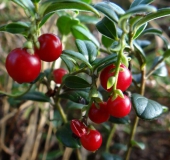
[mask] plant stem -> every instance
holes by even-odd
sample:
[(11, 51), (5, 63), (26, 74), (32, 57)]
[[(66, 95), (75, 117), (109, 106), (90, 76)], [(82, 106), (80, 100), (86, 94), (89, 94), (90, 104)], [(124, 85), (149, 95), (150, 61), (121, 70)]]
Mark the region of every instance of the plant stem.
[(126, 34), (124, 31), (122, 34), (121, 40), (120, 44), (121, 42), (121, 50), (119, 52), (117, 61), (115, 70), (115, 74), (114, 75), (116, 80), (113, 87), (113, 90), (116, 90), (117, 84), (117, 82), (119, 71), (121, 61), (121, 57), (122, 57), (125, 46), (125, 38)]
[(106, 144), (106, 152), (109, 152), (109, 148), (114, 134), (116, 129), (116, 124), (113, 125), (108, 138)]
[[(125, 160), (129, 160), (132, 148), (131, 141), (134, 140), (135, 135), (137, 128), (139, 120), (139, 119), (136, 115), (135, 120), (131, 131), (130, 138), (128, 144), (128, 148), (126, 153)], [(142, 74), (142, 79), (140, 93), (142, 95), (144, 95), (145, 89), (145, 82), (146, 78), (145, 77), (146, 72), (146, 68), (145, 66), (141, 72)]]

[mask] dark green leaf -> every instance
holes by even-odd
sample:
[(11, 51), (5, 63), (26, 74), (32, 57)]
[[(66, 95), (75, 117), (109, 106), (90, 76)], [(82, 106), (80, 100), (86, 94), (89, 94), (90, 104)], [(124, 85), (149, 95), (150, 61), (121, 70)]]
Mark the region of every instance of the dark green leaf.
[(120, 156), (112, 154), (105, 152), (101, 154), (103, 155), (102, 156), (104, 160), (123, 160)]
[(44, 93), (36, 91), (31, 91), (27, 93), (20, 97), (15, 98), (18, 100), (30, 100), (42, 102), (50, 102), (50, 98), (45, 95)]
[(74, 25), (73, 27), (72, 25), (71, 31), (73, 35), (76, 39), (86, 40), (90, 40), (91, 41), (98, 47), (99, 47), (99, 43), (91, 32), (83, 27), (84, 26), (78, 25)]
[(143, 150), (145, 149), (145, 144), (141, 142), (139, 142), (132, 140), (131, 143), (132, 146), (134, 147), (134, 146), (139, 148)]
[(75, 10), (86, 11), (95, 13), (96, 15), (100, 17), (100, 16), (97, 10), (91, 6), (86, 3), (82, 2), (83, 1), (69, 0), (47, 0), (41, 4), (40, 9), (40, 14), (44, 14), (43, 15), (47, 14), (51, 12), (54, 12), (58, 10), (63, 10), (64, 8), (64, 10), (68, 9)]
[(34, 3), (37, 3), (41, 1), (39, 0), (30, 0)]
[(118, 17), (116, 13), (115, 12), (113, 7), (110, 7), (112, 6), (108, 4), (110, 3), (105, 2), (101, 2), (96, 4), (95, 3), (94, 7), (101, 12), (107, 17), (111, 20), (115, 22), (118, 22)]
[(45, 23), (54, 13), (55, 12), (47, 14), (42, 18), (42, 19), (39, 25), (39, 27), (42, 27)]
[(85, 41), (77, 39), (76, 41), (76, 45), (80, 53), (82, 53), (87, 60), (91, 63), (92, 62), (96, 59), (97, 53), (98, 52), (96, 46), (90, 41)]
[(74, 19), (71, 17), (63, 15), (64, 16), (60, 16), (57, 21), (57, 25), (59, 30), (61, 34), (66, 35), (67, 35), (71, 32), (71, 28), (74, 24), (75, 25), (79, 24), (79, 20), (78, 19)]
[(77, 0), (83, 2), (90, 4), (91, 2), (91, 0)]
[(75, 64), (73, 63), (76, 63), (75, 60), (63, 54), (61, 54), (60, 57), (64, 62), (67, 67), (67, 70), (68, 68), (69, 72), (72, 72), (74, 70)]
[(89, 102), (89, 92), (85, 91), (77, 90), (73, 90), (75, 91), (71, 91), (65, 92), (58, 96), (61, 98), (68, 99), (76, 103), (82, 103), (80, 102), (84, 101), (84, 105), (85, 104)]
[(134, 39), (138, 38), (140, 36), (147, 26), (147, 23), (146, 23), (140, 27), (136, 32), (133, 38)]
[(105, 36), (109, 38), (114, 40), (117, 39), (118, 35), (117, 37), (117, 32), (116, 27), (114, 23), (115, 22), (110, 21), (108, 18), (104, 17), (103, 19), (96, 24), (96, 26), (99, 32)]
[(162, 105), (161, 105), (155, 101), (148, 99), (147, 98), (135, 93), (133, 94), (132, 95), (132, 103), (138, 117), (142, 119), (148, 120), (152, 120), (156, 118), (162, 114), (163, 110), (163, 109)]
[(103, 35), (102, 34), (102, 38), (101, 41), (102, 39), (102, 44), (103, 44), (105, 48), (107, 48), (111, 47), (112, 43), (115, 41), (111, 39)]
[[(117, 59), (117, 54), (112, 54), (110, 55), (109, 55), (105, 57), (100, 59), (101, 60), (97, 59), (95, 60), (94, 63), (94, 69), (95, 69), (102, 65), (102, 66), (106, 63), (112, 61), (110, 62), (118, 60)], [(95, 62), (96, 61), (98, 62)]]
[(16, 34), (20, 34), (27, 35), (30, 28), (30, 24), (29, 24), (25, 22), (12, 22), (14, 23), (7, 24), (5, 28), (5, 31), (11, 33)]
[(130, 123), (130, 119), (129, 116), (127, 116), (122, 118), (118, 118), (111, 116), (110, 115), (109, 121), (113, 123), (120, 124), (129, 124)]
[(130, 8), (132, 8), (141, 4), (149, 4), (153, 2), (155, 0), (134, 0), (131, 4)]
[(84, 79), (77, 76), (69, 75), (71, 76), (67, 76), (64, 80), (64, 84), (65, 82), (66, 87), (74, 89), (80, 89), (90, 87), (90, 84), (85, 80)]
[(114, 149), (121, 151), (119, 150), (126, 151), (127, 149), (127, 145), (126, 145), (119, 143), (114, 143), (114, 145), (110, 147), (112, 151), (112, 149), (116, 150)]
[[(159, 64), (158, 68), (154, 71), (153, 75), (158, 75), (156, 76), (164, 77), (168, 76), (168, 70), (167, 70), (165, 62), (163, 60), (163, 62)], [(164, 57), (160, 56), (155, 58), (153, 63), (153, 67)]]
[(67, 147), (74, 148), (80, 148), (81, 145), (78, 139), (74, 138), (72, 134), (73, 134), (70, 127), (70, 123), (69, 123), (67, 124), (66, 124), (63, 126), (58, 130), (56, 135), (58, 139), (61, 143)]
[(72, 57), (74, 60), (75, 58), (85, 63), (88, 67), (92, 68), (92, 67), (88, 61), (84, 56), (85, 55), (83, 55), (78, 52), (77, 52), (70, 50), (63, 50), (62, 54), (64, 54), (64, 55)]

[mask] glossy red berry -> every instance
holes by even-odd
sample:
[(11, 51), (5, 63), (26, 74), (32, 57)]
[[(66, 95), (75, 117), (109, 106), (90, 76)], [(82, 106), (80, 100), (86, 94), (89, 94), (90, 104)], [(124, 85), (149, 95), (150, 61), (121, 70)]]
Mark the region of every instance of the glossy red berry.
[(107, 104), (106, 102), (102, 102), (98, 104), (100, 105), (98, 106), (99, 108), (96, 107), (95, 103), (92, 104), (89, 110), (88, 117), (89, 115), (90, 120), (98, 124), (102, 123), (108, 120), (110, 116), (110, 115), (107, 109)]
[[(131, 73), (127, 67), (126, 68), (123, 64), (119, 67), (123, 68), (123, 71), (119, 71), (119, 73), (117, 83), (117, 89), (119, 89), (123, 91), (125, 91), (130, 85), (132, 81), (132, 77)], [(112, 87), (108, 89), (107, 88), (107, 82), (110, 77), (115, 75), (115, 73), (116, 72), (112, 71), (115, 67), (115, 65), (111, 65), (102, 70), (100, 76), (100, 80), (102, 87), (106, 90), (110, 92), (112, 89)]]
[(89, 132), (80, 138), (80, 141), (82, 145), (86, 150), (91, 151), (95, 151), (99, 149), (102, 143), (102, 137), (100, 133), (101, 132), (99, 132), (96, 130), (90, 130)]
[(34, 81), (38, 76), (40, 72), (41, 68), (41, 61), (39, 57), (36, 54), (32, 55), (28, 53), (26, 49), (19, 48), (15, 48), (17, 49), (12, 50), (8, 55), (6, 59), (6, 68), (8, 73), (13, 79), (19, 83), (28, 83)]
[(57, 69), (56, 68), (53, 72), (53, 78), (56, 84), (61, 84), (62, 82), (62, 80), (63, 76), (67, 74), (67, 71), (65, 69), (61, 68)]
[(42, 35), (38, 38), (39, 44), (40, 42), (40, 47), (39, 49), (35, 48), (36, 52), (40, 58), (42, 60), (47, 62), (51, 62), (54, 61), (59, 58), (62, 52), (62, 44), (59, 38), (55, 35), (50, 33), (47, 33)]
[(70, 124), (72, 132), (78, 137), (81, 137), (87, 133), (88, 129), (86, 125), (82, 122), (78, 120), (71, 120), (71, 124)]
[(119, 96), (114, 100), (113, 101), (111, 97), (110, 97), (107, 102), (107, 107), (108, 111), (110, 114), (111, 115), (117, 118), (121, 118), (129, 114), (129, 113), (131, 109), (131, 102), (129, 98), (125, 95), (124, 94), (124, 98), (119, 97)]

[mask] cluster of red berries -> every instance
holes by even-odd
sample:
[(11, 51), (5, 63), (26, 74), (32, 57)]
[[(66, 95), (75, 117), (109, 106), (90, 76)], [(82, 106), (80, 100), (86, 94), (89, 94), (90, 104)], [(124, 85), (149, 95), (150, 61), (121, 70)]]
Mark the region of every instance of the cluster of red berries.
[[(88, 114), (89, 119), (95, 123), (99, 124), (104, 122), (108, 120), (111, 116), (113, 116), (117, 118), (122, 118), (129, 114), (129, 113), (131, 109), (131, 102), (129, 98), (125, 95), (122, 99), (119, 95), (114, 99), (113, 100), (111, 96), (107, 101), (108, 102), (102, 102), (98, 104), (94, 103), (91, 104)], [(101, 145), (102, 141), (102, 137), (100, 133), (96, 130), (93, 130), (87, 127), (85, 124), (78, 120), (72, 120), (71, 123), (71, 127), (72, 131), (76, 136), (80, 138), (81, 143), (84, 148), (90, 151), (94, 151), (98, 149)], [(120, 70), (118, 76), (117, 85), (117, 89), (120, 89), (122, 92), (126, 90), (130, 85), (132, 81), (132, 77), (131, 73), (128, 69), (128, 68), (123, 65), (120, 65)], [(109, 78), (115, 75), (114, 68), (115, 70), (115, 65), (111, 65), (102, 70), (102, 71), (100, 75), (100, 81), (103, 88), (109, 92), (113, 89), (112, 87), (108, 89), (107, 86), (107, 82)]]
[[(62, 44), (60, 40), (57, 36), (53, 34), (52, 34), (49, 33), (41, 35), (38, 39), (38, 43), (39, 41), (40, 47), (38, 48), (34, 47), (34, 53), (32, 54), (28, 53), (28, 52), (27, 48), (17, 48), (11, 51), (8, 55), (6, 59), (6, 68), (8, 73), (13, 79), (14, 80), (19, 83), (29, 83), (33, 81), (37, 78), (40, 73), (41, 69), (41, 60), (43, 61), (50, 62), (54, 61), (59, 58), (62, 52)], [(55, 81), (59, 82), (62, 80), (56, 80), (55, 78)]]
[(75, 136), (76, 135), (79, 139), (80, 137), (80, 141), (83, 147), (88, 150), (93, 152), (95, 151), (101, 146), (102, 142), (102, 137), (100, 133), (99, 131), (98, 133), (98, 131), (86, 126), (84, 123), (78, 120), (72, 120), (71, 123), (71, 129)]

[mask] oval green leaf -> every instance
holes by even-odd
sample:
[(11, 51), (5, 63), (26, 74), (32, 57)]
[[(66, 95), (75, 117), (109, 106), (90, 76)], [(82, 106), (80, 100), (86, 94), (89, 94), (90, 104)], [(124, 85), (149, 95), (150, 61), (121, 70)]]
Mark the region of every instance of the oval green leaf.
[(151, 3), (155, 0), (134, 0), (131, 4), (130, 8), (132, 8), (141, 4), (146, 4), (146, 5)]
[(66, 85), (66, 87), (73, 89), (81, 89), (90, 87), (90, 84), (85, 80), (84, 79), (77, 76), (71, 75), (67, 76), (64, 80), (64, 84)]
[(96, 24), (96, 26), (99, 32), (105, 36), (111, 39), (116, 40), (118, 37), (115, 23), (114, 22), (109, 20), (108, 18), (104, 17), (103, 19)]
[(111, 116), (110, 115), (109, 121), (113, 123), (120, 124), (129, 124), (130, 123), (130, 119), (129, 116), (126, 116), (122, 118), (118, 118)]
[(69, 10), (67, 9), (75, 10), (86, 11), (95, 13), (96, 15), (100, 17), (100, 16), (97, 10), (88, 4), (81, 1), (71, 0), (47, 0), (41, 4), (40, 7), (40, 13), (41, 15), (45, 15), (51, 12), (54, 12), (58, 10)]
[(163, 113), (163, 109), (162, 105), (161, 105), (155, 101), (148, 99), (147, 98), (142, 96), (139, 94), (134, 93), (133, 95), (132, 93), (132, 103), (138, 117), (145, 120), (152, 120), (156, 118), (162, 114)]

